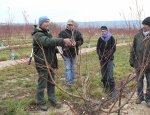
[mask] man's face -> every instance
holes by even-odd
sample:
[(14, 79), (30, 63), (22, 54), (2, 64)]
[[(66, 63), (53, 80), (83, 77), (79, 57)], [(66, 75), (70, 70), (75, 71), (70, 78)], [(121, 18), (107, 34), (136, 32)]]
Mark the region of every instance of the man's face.
[(109, 30), (101, 30), (101, 34), (104, 35), (106, 35), (108, 31)]
[(73, 24), (69, 24), (68, 23), (67, 28), (70, 30), (74, 29), (74, 25)]
[(48, 29), (49, 27), (49, 20), (48, 20), (44, 22), (43, 23), (41, 26), (42, 29)]
[(145, 32), (150, 31), (150, 26), (146, 25), (143, 24), (143, 31)]

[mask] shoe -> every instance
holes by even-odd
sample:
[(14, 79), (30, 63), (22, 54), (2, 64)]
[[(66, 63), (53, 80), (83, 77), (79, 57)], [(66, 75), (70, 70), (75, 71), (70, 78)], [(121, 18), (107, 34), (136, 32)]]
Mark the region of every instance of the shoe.
[(110, 95), (112, 97), (116, 97), (117, 94), (116, 91), (112, 91)]
[(147, 107), (149, 107), (150, 109), (150, 101), (146, 102)]
[(47, 109), (49, 108), (45, 105), (47, 104), (40, 104), (38, 105), (40, 109), (40, 110), (45, 111), (49, 110)]
[(144, 99), (140, 99), (139, 96), (136, 100), (136, 104), (141, 104), (142, 101), (144, 101)]
[(61, 103), (54, 101), (50, 101), (51, 105), (56, 108), (58, 109), (61, 108)]

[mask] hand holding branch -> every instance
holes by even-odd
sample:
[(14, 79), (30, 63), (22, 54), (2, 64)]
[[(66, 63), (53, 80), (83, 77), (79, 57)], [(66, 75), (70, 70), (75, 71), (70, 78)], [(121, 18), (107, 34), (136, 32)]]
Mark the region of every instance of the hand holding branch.
[(73, 46), (73, 43), (71, 39), (67, 38), (65, 39), (64, 40), (64, 45), (67, 46)]

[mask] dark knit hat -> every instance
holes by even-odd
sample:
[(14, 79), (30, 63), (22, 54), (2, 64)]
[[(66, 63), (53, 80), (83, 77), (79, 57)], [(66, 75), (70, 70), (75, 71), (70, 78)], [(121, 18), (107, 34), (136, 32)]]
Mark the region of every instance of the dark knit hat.
[(103, 30), (108, 30), (107, 26), (101, 26), (100, 29)]
[(146, 18), (142, 21), (142, 24), (150, 26), (150, 17), (148, 17)]
[(39, 26), (41, 26), (45, 21), (49, 21), (49, 18), (46, 16), (41, 16), (39, 19)]

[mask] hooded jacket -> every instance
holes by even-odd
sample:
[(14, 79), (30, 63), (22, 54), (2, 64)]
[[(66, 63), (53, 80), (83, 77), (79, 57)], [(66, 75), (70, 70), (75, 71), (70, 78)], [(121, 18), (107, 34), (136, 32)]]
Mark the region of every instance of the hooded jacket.
[(48, 30), (44, 30), (38, 27), (35, 27), (33, 30), (32, 37), (33, 35), (33, 49), (35, 64), (37, 69), (43, 69), (47, 68), (45, 67), (46, 63), (45, 65), (44, 54), (46, 58), (46, 60), (50, 65), (52, 68), (56, 68), (58, 67), (56, 53), (56, 46), (63, 46), (63, 39), (61, 38), (53, 38), (52, 34), (51, 33), (50, 34)]

